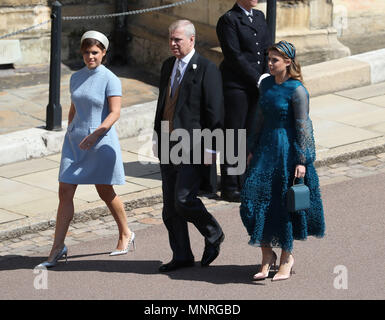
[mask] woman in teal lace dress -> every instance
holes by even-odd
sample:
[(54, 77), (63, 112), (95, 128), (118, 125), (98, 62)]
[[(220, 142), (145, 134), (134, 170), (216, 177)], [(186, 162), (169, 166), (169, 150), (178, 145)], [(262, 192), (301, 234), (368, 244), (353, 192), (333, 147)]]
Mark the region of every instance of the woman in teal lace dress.
[[(270, 267), (275, 264), (277, 257), (272, 247), (278, 247), (282, 249), (279, 268), (272, 280), (284, 280), (290, 277), (294, 260), (292, 253), (294, 240), (304, 240), (309, 236), (323, 237), (325, 230), (324, 218), (318, 178), (313, 162), (315, 161), (315, 148), (313, 134), (312, 123), (309, 117), (309, 95), (302, 83), (302, 77), (300, 67), (295, 58), (295, 46), (285, 41), (281, 41), (269, 48), (269, 68), (272, 75), (262, 80), (260, 87), (260, 97), (257, 118), (254, 122), (255, 128), (248, 141), (251, 151), (248, 157), (248, 171), (241, 195), (240, 215), (250, 237), (249, 244), (261, 247), (262, 251), (261, 271), (254, 275), (254, 280), (260, 280), (268, 278)], [(311, 205), (309, 210), (293, 213), (289, 213), (286, 208), (286, 192), (293, 183), (294, 177), (303, 178), (305, 183), (309, 187)]]

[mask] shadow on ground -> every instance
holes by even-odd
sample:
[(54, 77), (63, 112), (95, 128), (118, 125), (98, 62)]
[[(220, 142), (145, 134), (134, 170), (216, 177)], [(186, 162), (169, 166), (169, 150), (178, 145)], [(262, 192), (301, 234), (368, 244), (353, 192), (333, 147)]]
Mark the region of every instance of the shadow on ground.
[[(196, 262), (194, 267), (181, 269), (166, 273), (159, 273), (158, 269), (162, 262), (158, 260), (115, 260), (111, 259), (107, 260), (75, 260), (81, 258), (99, 256), (108, 254), (110, 252), (101, 252), (99, 253), (92, 253), (85, 255), (79, 255), (68, 257), (68, 264), (63, 260), (59, 261), (57, 266), (49, 270), (55, 272), (77, 272), (81, 271), (113, 273), (148, 275), (160, 274), (175, 280), (196, 281), (217, 284), (243, 284), (262, 285), (264, 282), (253, 282), (251, 277), (260, 266), (252, 265), (215, 265), (202, 268), (199, 262)], [(40, 263), (46, 259), (46, 257), (38, 256), (31, 257), (27, 256), (3, 256), (0, 265), (0, 271), (21, 270), (21, 269), (32, 270)]]

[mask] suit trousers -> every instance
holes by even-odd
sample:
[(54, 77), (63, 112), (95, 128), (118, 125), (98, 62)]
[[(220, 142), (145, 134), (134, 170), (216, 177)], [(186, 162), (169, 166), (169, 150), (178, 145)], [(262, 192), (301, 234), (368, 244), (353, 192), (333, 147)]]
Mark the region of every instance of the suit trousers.
[(201, 173), (202, 180), (200, 186), (200, 190), (203, 192), (212, 194), (216, 194), (217, 192), (217, 167), (215, 162), (214, 164), (210, 165), (201, 165), (201, 169), (202, 175)]
[(202, 202), (197, 196), (201, 180), (201, 166), (192, 164), (182, 164), (178, 165), (168, 164), (160, 164), (162, 180), (163, 200), (163, 205), (162, 217), (169, 234), (169, 241), (173, 254), (173, 260), (180, 261), (193, 260), (194, 257), (191, 249), (187, 222), (193, 223), (200, 233), (204, 236), (205, 240), (212, 244), (219, 239), (223, 232), (217, 221), (207, 210)]
[[(242, 88), (228, 88), (224, 87), (224, 94), (225, 120), (224, 129), (234, 129), (234, 139), (229, 140), (225, 138), (225, 146), (229, 143), (232, 143), (234, 147), (234, 156), (239, 157), (240, 161), (246, 161), (248, 152), (247, 144), (246, 146), (246, 154), (238, 154), (238, 143), (239, 129), (246, 129), (246, 138), (248, 137), (252, 126), (252, 122), (255, 118), (255, 114), (257, 110), (258, 96), (258, 88), (240, 89)], [(241, 189), (245, 175), (245, 173), (237, 175), (228, 175), (228, 167), (235, 167), (239, 165), (238, 163), (232, 164), (229, 163), (226, 155), (227, 151), (225, 147), (225, 158), (224, 162), (221, 166), (221, 191), (238, 191)]]

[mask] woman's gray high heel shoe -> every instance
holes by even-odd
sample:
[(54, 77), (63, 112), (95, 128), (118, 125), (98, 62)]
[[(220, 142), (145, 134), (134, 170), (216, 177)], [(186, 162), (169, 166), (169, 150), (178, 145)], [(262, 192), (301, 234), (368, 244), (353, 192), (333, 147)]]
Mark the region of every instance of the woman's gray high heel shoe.
[(120, 250), (116, 250), (110, 253), (110, 256), (114, 256), (127, 254), (129, 252), (131, 245), (133, 246), (133, 250), (135, 250), (135, 234), (133, 231), (131, 234), (131, 237), (129, 241), (126, 249)]
[(67, 260), (68, 250), (65, 244), (63, 248), (63, 249), (59, 251), (57, 255), (53, 257), (52, 261), (50, 261), (48, 260), (38, 265), (37, 267), (41, 267), (50, 268), (56, 266), (57, 262), (62, 258), (65, 257), (66, 262), (67, 264)]

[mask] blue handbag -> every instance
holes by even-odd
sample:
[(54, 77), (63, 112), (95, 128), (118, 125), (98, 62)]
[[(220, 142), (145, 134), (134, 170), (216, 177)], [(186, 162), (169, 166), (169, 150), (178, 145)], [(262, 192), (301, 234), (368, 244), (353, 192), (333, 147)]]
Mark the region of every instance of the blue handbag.
[(303, 183), (295, 184), (295, 179), (297, 178), (294, 178), (293, 183), (293, 185), (288, 189), (286, 198), (287, 202), (287, 206), (288, 212), (295, 212), (303, 210), (306, 210), (310, 208), (310, 191), (308, 187)]

